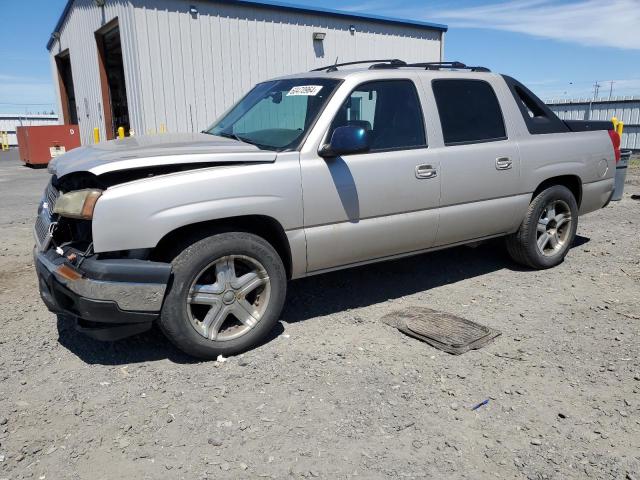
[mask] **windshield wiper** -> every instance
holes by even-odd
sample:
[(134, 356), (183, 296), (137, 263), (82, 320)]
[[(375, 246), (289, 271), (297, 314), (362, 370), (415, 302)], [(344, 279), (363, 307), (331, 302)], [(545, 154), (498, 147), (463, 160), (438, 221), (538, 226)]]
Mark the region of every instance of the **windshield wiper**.
[(257, 145), (257, 143), (233, 133), (223, 132), (221, 132), (216, 135), (218, 135), (227, 138), (235, 139), (235, 140), (253, 145)]
[(211, 135), (215, 135), (233, 139), (235, 140), (255, 146), (262, 150), (279, 151), (276, 147), (269, 145), (262, 144), (258, 142), (255, 142), (245, 137), (240, 136), (236, 134), (227, 132), (222, 132), (214, 134), (212, 132)]

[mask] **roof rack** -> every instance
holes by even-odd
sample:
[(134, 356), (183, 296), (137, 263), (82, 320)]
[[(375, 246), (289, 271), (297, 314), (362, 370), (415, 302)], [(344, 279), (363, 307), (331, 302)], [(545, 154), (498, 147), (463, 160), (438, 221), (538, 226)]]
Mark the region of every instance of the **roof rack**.
[(407, 63), (401, 60), (395, 60), (391, 61), (387, 63), (377, 63), (370, 66), (369, 69), (393, 69), (397, 68), (406, 67)]
[(408, 67), (411, 68), (423, 68), (427, 70), (454, 69), (460, 69), (469, 70), (473, 72), (490, 72), (491, 70), (485, 67), (479, 66), (468, 66), (463, 63), (458, 61), (448, 62), (432, 62), (414, 63), (410, 64), (398, 59), (385, 59), (383, 60), (365, 60), (339, 63), (311, 70), (312, 71), (319, 71), (334, 72), (338, 70), (338, 67), (363, 64), (372, 64), (368, 69), (391, 69)]
[(427, 70), (454, 69), (464, 69), (469, 70), (475, 72), (490, 72), (491, 70), (485, 67), (479, 66), (468, 66), (462, 62), (456, 61), (451, 62), (435, 62), (415, 63), (405, 65), (408, 67), (417, 67), (424, 68)]
[[(380, 60), (366, 60), (356, 61), (341, 63), (336, 63), (332, 65), (327, 66), (314, 69), (310, 71), (321, 71), (332, 72), (337, 71), (339, 67), (354, 65), (371, 63), (374, 64), (379, 64), (390, 65), (386, 68), (396, 68), (395, 66), (406, 66), (406, 62), (396, 59), (384, 59)], [(394, 67), (391, 67), (392, 64)]]

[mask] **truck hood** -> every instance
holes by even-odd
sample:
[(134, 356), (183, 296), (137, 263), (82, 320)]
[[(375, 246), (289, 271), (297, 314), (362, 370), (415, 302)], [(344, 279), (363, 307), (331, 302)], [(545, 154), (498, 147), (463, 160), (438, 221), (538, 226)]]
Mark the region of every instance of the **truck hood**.
[(49, 172), (60, 178), (75, 172), (89, 172), (96, 175), (117, 171), (173, 165), (193, 165), (202, 164), (272, 162), (276, 159), (276, 152), (261, 150), (253, 145), (222, 137), (199, 133), (197, 134), (166, 134), (151, 136), (132, 137), (100, 143), (95, 145), (77, 148), (52, 160), (49, 164)]

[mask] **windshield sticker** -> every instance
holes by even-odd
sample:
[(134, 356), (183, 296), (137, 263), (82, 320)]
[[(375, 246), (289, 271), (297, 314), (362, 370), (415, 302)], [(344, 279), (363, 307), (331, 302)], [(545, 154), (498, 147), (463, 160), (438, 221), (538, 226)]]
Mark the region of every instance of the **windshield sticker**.
[(320, 92), (323, 87), (321, 86), (307, 85), (302, 86), (296, 86), (291, 89), (287, 94), (287, 96), (316, 96)]

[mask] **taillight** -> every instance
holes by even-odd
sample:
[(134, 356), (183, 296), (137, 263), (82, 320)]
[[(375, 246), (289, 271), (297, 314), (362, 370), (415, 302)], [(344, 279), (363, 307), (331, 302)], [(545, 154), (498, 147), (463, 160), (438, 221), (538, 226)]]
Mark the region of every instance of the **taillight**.
[(620, 161), (621, 155), (620, 149), (621, 141), (620, 135), (615, 131), (613, 130), (609, 130), (608, 132), (612, 143), (615, 155), (615, 160), (617, 164)]

